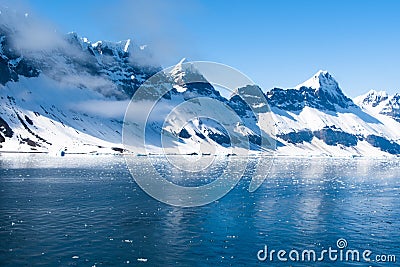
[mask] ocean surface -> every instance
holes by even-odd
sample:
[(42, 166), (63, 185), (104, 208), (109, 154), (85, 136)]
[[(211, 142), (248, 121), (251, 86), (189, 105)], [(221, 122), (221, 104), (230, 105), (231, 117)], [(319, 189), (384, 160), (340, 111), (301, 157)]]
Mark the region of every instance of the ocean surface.
[[(0, 266), (208, 266), (400, 266), (400, 160), (297, 158), (277, 158), (270, 169), (264, 170), (268, 177), (255, 192), (248, 192), (251, 176), (251, 169), (258, 159), (252, 159), (244, 176), (234, 188), (224, 197), (205, 206), (186, 208), (174, 207), (160, 202), (147, 195), (133, 180), (122, 156), (77, 156), (53, 157), (46, 155), (24, 155), (0, 154)], [(209, 174), (203, 172), (201, 180), (193, 176), (174, 182), (194, 186), (212, 181), (227, 164), (221, 164)], [(345, 260), (347, 250), (359, 250), (360, 260)], [(326, 253), (320, 261), (322, 250), (337, 249), (336, 260), (329, 259)], [(311, 257), (302, 259), (303, 250), (312, 250), (316, 252), (316, 261)], [(362, 253), (367, 250), (371, 251), (366, 262), (362, 257)], [(299, 254), (299, 259), (293, 251), (294, 260), (289, 259), (289, 253), (295, 249)], [(276, 257), (279, 250), (287, 252), (281, 254), (282, 261)], [(271, 249), (276, 251), (270, 259)], [(138, 156), (137, 169), (141, 166)], [(232, 157), (226, 160), (242, 160)]]

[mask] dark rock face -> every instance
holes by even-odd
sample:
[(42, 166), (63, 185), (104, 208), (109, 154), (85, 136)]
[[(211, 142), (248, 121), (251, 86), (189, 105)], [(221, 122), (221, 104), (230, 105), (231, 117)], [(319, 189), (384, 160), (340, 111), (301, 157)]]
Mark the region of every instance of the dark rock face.
[(33, 122), (26, 114), (25, 117), (26, 122), (27, 122), (31, 125), (33, 125)]
[(391, 154), (400, 154), (400, 145), (397, 143), (393, 141), (387, 139), (383, 137), (374, 135), (369, 135), (366, 137), (366, 141), (373, 146), (379, 148), (383, 151), (387, 152)]
[(18, 77), (19, 75), (27, 77), (37, 77), (40, 73), (39, 69), (35, 65), (33, 62), (23, 57), (21, 53), (13, 49), (9, 41), (8, 35), (8, 31), (0, 28), (0, 46), (1, 50), (0, 57), (0, 84), (4, 85), (10, 81), (18, 81)]
[(335, 128), (336, 127), (324, 127), (324, 128), (318, 131), (314, 131), (313, 134), (316, 137), (322, 140), (328, 145), (334, 146), (339, 144), (348, 147), (357, 145), (358, 140), (357, 136), (345, 132)]
[(339, 144), (347, 147), (356, 146), (358, 141), (366, 141), (373, 146), (378, 148), (383, 151), (387, 152), (391, 154), (396, 155), (400, 154), (400, 145), (394, 141), (380, 136), (374, 135), (369, 135), (366, 137), (353, 135), (345, 132), (335, 127), (326, 127), (318, 131), (312, 131), (306, 130), (294, 132), (278, 135), (278, 137), (290, 143), (295, 144), (310, 142), (313, 137), (319, 138), (329, 145), (334, 146)]
[(290, 132), (285, 134), (277, 135), (280, 138), (290, 143), (295, 144), (306, 142), (311, 142), (314, 136), (312, 132), (308, 130), (301, 130), (303, 131), (294, 132)]
[(11, 138), (13, 135), (13, 131), (4, 119), (0, 117), (0, 132), (6, 137)]
[(306, 87), (302, 87), (299, 89), (288, 89), (286, 90), (278, 88), (275, 88), (265, 94), (270, 105), (287, 111), (300, 111), (306, 106), (317, 109), (321, 110), (336, 111), (336, 106), (343, 108), (347, 108), (350, 106), (355, 106), (351, 99), (348, 98), (340, 91), (336, 97), (332, 95), (323, 90), (315, 90), (311, 88)]
[(248, 116), (248, 112), (252, 111), (251, 110), (250, 108), (242, 98), (238, 95), (235, 95), (231, 97), (228, 103), (228, 104), (239, 116), (243, 117)]
[[(309, 98), (311, 98), (309, 95), (313, 93), (313, 89), (305, 90), (303, 88), (304, 93), (294, 89), (290, 89), (286, 90), (278, 88), (275, 88), (265, 94), (271, 106), (277, 107), (284, 110), (291, 111), (301, 111), (307, 104)], [(311, 106), (314, 107), (314, 105)]]
[(208, 133), (209, 138), (219, 144), (226, 147), (230, 146), (231, 142), (229, 136), (230, 135), (217, 133), (213, 132), (209, 132), (211, 133)]
[(0, 117), (0, 143), (2, 143), (6, 141), (5, 137), (11, 138), (12, 137), (14, 133), (13, 131), (4, 119)]
[(400, 94), (395, 94), (389, 101), (385, 106), (380, 113), (381, 114), (386, 115), (391, 117), (397, 121), (400, 122)]
[(185, 128), (183, 128), (180, 132), (178, 136), (181, 138), (187, 139), (191, 137), (191, 136)]
[(15, 74), (14, 72), (13, 74), (8, 66), (8, 60), (3, 58), (4, 57), (0, 57), (0, 83), (3, 85), (7, 83), (9, 81), (18, 79), (17, 78), (17, 76)]
[(195, 134), (202, 139), (206, 139), (206, 138), (201, 132), (197, 131), (196, 130)]
[(347, 133), (333, 126), (331, 127), (324, 127), (323, 129), (316, 131), (305, 130), (278, 135), (278, 137), (290, 143), (294, 144), (311, 142), (314, 137), (324, 141), (328, 145), (334, 146), (339, 144), (348, 147), (357, 145), (358, 137), (352, 134)]
[(115, 147), (110, 148), (114, 151), (121, 153), (125, 152), (124, 151), (124, 149), (123, 148)]
[(370, 91), (370, 93), (363, 99), (362, 104), (366, 105), (370, 105), (373, 107), (374, 107), (378, 106), (381, 102), (386, 100), (388, 99), (388, 95), (386, 94), (378, 94), (378, 93), (374, 91)]
[(250, 114), (251, 110), (250, 108), (242, 98), (238, 95), (233, 95), (229, 100), (228, 105), (241, 117), (249, 117), (249, 112)]

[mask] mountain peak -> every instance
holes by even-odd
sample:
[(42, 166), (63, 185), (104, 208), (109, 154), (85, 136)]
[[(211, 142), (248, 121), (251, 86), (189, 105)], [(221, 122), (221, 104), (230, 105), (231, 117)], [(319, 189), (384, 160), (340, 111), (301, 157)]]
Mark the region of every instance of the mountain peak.
[(371, 90), (365, 95), (368, 96), (372, 96), (372, 95), (376, 96), (387, 97), (388, 95), (386, 91), (380, 90), (382, 91)]
[(333, 87), (334, 89), (338, 88), (338, 84), (337, 82), (328, 71), (324, 70), (319, 70), (318, 72), (314, 74), (311, 78), (295, 87), (296, 89), (300, 89), (302, 87), (306, 87), (311, 88), (317, 90), (323, 87), (328, 88)]
[(371, 90), (367, 93), (359, 96), (354, 99), (354, 102), (361, 107), (370, 111), (388, 116), (399, 122), (400, 122), (400, 95), (397, 93), (393, 95), (389, 95), (386, 91), (381, 91)]
[[(179, 63), (174, 66), (169, 73), (173, 79), (176, 84), (180, 86), (184, 86), (187, 82), (192, 82), (196, 81), (198, 82), (202, 81), (206, 81), (204, 77), (203, 77), (192, 63), (187, 61), (186, 58), (182, 58)], [(184, 90), (181, 87), (180, 90)]]
[(101, 41), (92, 42), (86, 37), (81, 37), (75, 32), (70, 32), (64, 37), (68, 43), (76, 45), (85, 51), (89, 49), (95, 54), (114, 56), (120, 58), (127, 57), (131, 51), (132, 47), (136, 45), (129, 39), (124, 40), (116, 42), (109, 41), (105, 41), (99, 40)]
[(187, 63), (187, 60), (184, 56), (179, 62), (180, 63), (176, 64), (181, 66), (183, 63)]
[(208, 96), (212, 95), (217, 98), (220, 97), (220, 93), (215, 89), (203, 75), (196, 66), (195, 62), (186, 61), (186, 58), (184, 58), (170, 70), (168, 74), (171, 78), (173, 82), (173, 87), (180, 93), (185, 93), (185, 97), (192, 97), (201, 95), (202, 96), (206, 95)]
[(375, 107), (377, 106), (384, 101), (388, 99), (389, 99), (389, 94), (388, 96), (387, 92), (383, 91), (370, 90), (369, 92), (363, 95), (359, 96), (354, 99), (355, 103), (362, 106), (370, 106)]
[(343, 108), (347, 108), (354, 105), (351, 99), (350, 99), (344, 95), (337, 82), (331, 75), (329, 72), (320, 70), (309, 79), (294, 88), (284, 89), (275, 88), (268, 92), (267, 96), (271, 102), (271, 106), (275, 106), (289, 110), (301, 110), (306, 106), (326, 110), (336, 111), (337, 106)]

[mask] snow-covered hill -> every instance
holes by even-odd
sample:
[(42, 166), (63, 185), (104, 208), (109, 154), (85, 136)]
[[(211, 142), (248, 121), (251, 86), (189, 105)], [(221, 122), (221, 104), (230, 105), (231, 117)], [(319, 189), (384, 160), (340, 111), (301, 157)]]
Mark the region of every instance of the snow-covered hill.
[[(229, 153), (229, 148), (245, 139), (249, 140), (251, 153), (299, 156), (365, 156), (370, 157), (400, 155), (400, 95), (389, 96), (385, 93), (372, 91), (365, 95), (352, 100), (345, 95), (336, 80), (326, 71), (319, 71), (308, 80), (292, 89), (273, 88), (263, 95), (257, 86), (249, 85), (236, 89), (236, 94), (226, 98), (192, 65), (182, 61), (168, 72), (164, 73), (158, 84), (164, 88), (170, 89), (150, 115), (146, 143), (155, 154), (166, 148), (177, 147), (180, 153), (189, 154), (205, 153), (210, 154)], [(42, 49), (17, 46), (14, 37), (20, 31), (4, 24), (0, 29), (0, 152), (44, 152), (57, 153), (64, 151), (71, 153), (118, 153), (123, 151), (122, 132), (124, 113), (131, 97), (143, 83), (162, 68), (147, 64), (150, 53), (130, 40), (115, 43), (102, 41), (92, 42), (73, 33), (61, 37), (57, 42)], [(188, 111), (183, 107), (180, 113), (169, 114), (173, 108), (187, 101), (203, 97), (214, 101), (196, 102), (200, 109), (209, 111), (217, 117), (220, 112), (218, 105), (211, 104), (218, 102), (230, 108), (240, 117), (241, 121), (233, 119), (223, 127), (220, 122), (209, 118), (199, 117), (182, 124), (183, 115)], [(252, 107), (274, 119), (257, 121), (248, 106), (239, 95), (252, 99)], [(261, 147), (262, 135), (268, 135), (276, 145), (275, 149)], [(270, 106), (264, 108), (262, 100), (264, 96)], [(165, 142), (161, 143), (162, 134), (168, 133)], [(200, 82), (189, 84), (185, 83), (194, 79)]]
[(386, 115), (394, 119), (400, 123), (400, 94), (389, 95), (384, 91), (379, 91), (371, 90), (367, 94), (354, 98), (354, 102), (368, 112), (375, 115), (380, 114)]

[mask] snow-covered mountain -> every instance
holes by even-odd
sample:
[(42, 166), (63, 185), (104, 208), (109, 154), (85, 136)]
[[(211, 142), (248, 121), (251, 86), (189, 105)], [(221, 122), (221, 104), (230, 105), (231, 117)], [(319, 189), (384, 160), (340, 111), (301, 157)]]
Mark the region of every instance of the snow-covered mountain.
[(300, 111), (307, 107), (323, 110), (335, 111), (339, 108), (350, 108), (355, 106), (351, 99), (345, 96), (336, 80), (326, 71), (318, 71), (315, 75), (308, 80), (292, 89), (285, 89), (275, 88), (266, 93), (267, 95), (271, 106), (275, 106), (288, 111)]
[(374, 114), (381, 114), (386, 115), (394, 119), (400, 123), (400, 94), (389, 95), (384, 91), (379, 91), (371, 90), (367, 94), (354, 98), (354, 102), (368, 112)]
[(378, 114), (369, 109), (359, 106), (343, 94), (337, 81), (326, 71), (319, 71), (312, 78), (292, 89), (273, 89), (266, 94), (275, 117), (276, 131), (277, 140), (281, 142), (277, 149), (279, 154), (298, 155), (308, 155), (363, 156), (371, 157), (389, 155), (396, 155), (400, 153), (400, 147), (398, 143), (400, 136), (400, 123), (387, 113)]
[(143, 59), (147, 52), (134, 44), (129, 40), (117, 43), (107, 42), (90, 43), (86, 38), (80, 38), (74, 32), (64, 36), (58, 36), (53, 45), (48, 45), (43, 49), (34, 49), (28, 46), (21, 48), (17, 45), (15, 37), (21, 30), (3, 24), (0, 28), (0, 145), (2, 151), (44, 152), (66, 150), (77, 153), (102, 151), (107, 152), (122, 151), (121, 138), (121, 132), (123, 116), (130, 97), (143, 82), (157, 72), (160, 68), (137, 63)]
[[(233, 144), (240, 144), (241, 140), (249, 139), (251, 153), (262, 153), (297, 156), (323, 155), (328, 156), (387, 156), (400, 154), (400, 95), (389, 96), (385, 93), (372, 91), (365, 95), (352, 100), (345, 95), (336, 80), (326, 71), (319, 71), (308, 80), (292, 89), (273, 88), (263, 95), (257, 86), (249, 85), (236, 89), (236, 94), (226, 98), (193, 66), (183, 60), (163, 75), (158, 83), (160, 87), (171, 89), (162, 99), (150, 115), (146, 143), (156, 154), (166, 147), (179, 147), (178, 151), (185, 154), (214, 153), (227, 153)], [(56, 153), (61, 150), (71, 153), (111, 153), (122, 152), (122, 129), (124, 113), (131, 97), (142, 84), (162, 68), (147, 63), (151, 53), (129, 40), (116, 43), (101, 41), (92, 43), (87, 39), (71, 33), (43, 49), (32, 50), (16, 45), (13, 37), (19, 31), (3, 25), (0, 29), (0, 152), (45, 152)], [(181, 126), (182, 114), (188, 111), (183, 107), (180, 114), (169, 114), (173, 107), (200, 97), (206, 97), (229, 107), (241, 118), (241, 122), (234, 120), (223, 126), (219, 122), (209, 118), (198, 117)], [(208, 110), (218, 118), (219, 108), (210, 102), (196, 101), (200, 109)], [(263, 134), (269, 136), (276, 144), (276, 149), (265, 149), (260, 145)], [(257, 121), (250, 108), (270, 115), (271, 120)], [(239, 95), (252, 99), (251, 108)], [(165, 143), (161, 144), (161, 135), (168, 133)], [(270, 108), (262, 106), (264, 96)], [(186, 84), (194, 80), (199, 82)]]

